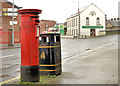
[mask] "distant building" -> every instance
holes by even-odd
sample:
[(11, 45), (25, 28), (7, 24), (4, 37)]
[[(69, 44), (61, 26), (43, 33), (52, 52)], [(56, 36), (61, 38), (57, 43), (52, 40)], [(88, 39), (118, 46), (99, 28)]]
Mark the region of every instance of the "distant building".
[[(78, 36), (79, 34), (79, 25), (80, 27), (80, 35), (94, 36), (98, 36), (101, 35), (100, 32), (101, 30), (105, 30), (106, 28), (106, 14), (95, 5), (93, 3), (89, 5), (79, 10), (81, 11), (79, 11), (80, 19), (77, 12), (76, 14), (69, 16), (71, 17), (67, 18), (67, 35)], [(105, 33), (104, 31), (102, 35), (105, 35)]]
[[(0, 41), (1, 39), (0, 43), (8, 43), (8, 33), (9, 35), (8, 29), (10, 29), (11, 28), (12, 30), (12, 11), (13, 13), (12, 8), (12, 3), (7, 0), (1, 0), (0, 3), (0, 35), (1, 33), (0, 37)], [(14, 22), (15, 20), (14, 25), (14, 42), (16, 43), (20, 42), (20, 27), (19, 20), (19, 16), (17, 12), (17, 10), (21, 8), (22, 7), (18, 7), (17, 5), (14, 5), (14, 13), (15, 11), (14, 16)]]
[(48, 31), (48, 29), (53, 27), (56, 23), (56, 21), (52, 20), (41, 20), (40, 23), (40, 33), (45, 32), (43, 31)]
[(56, 28), (57, 32), (61, 33), (62, 35), (66, 35), (67, 31), (67, 22), (63, 23), (58, 23), (53, 27)]
[(64, 25), (64, 35), (68, 34), (67, 33), (67, 22), (65, 22)]
[(120, 31), (120, 18), (111, 18), (111, 20), (107, 20), (107, 22), (106, 29), (109, 30), (115, 30), (119, 29)]

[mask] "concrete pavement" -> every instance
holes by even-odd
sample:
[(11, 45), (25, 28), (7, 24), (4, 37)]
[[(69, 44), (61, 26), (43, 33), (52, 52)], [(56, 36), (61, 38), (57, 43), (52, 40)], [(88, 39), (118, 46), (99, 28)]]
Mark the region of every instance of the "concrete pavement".
[(14, 46), (8, 46), (8, 44), (6, 43), (4, 44), (0, 44), (0, 50), (8, 49), (19, 48), (21, 47), (21, 44), (19, 43), (15, 43)]
[[(117, 41), (115, 42), (109, 43), (105, 45), (99, 47), (92, 50), (87, 50), (84, 52), (79, 54), (66, 59), (63, 59), (62, 63), (63, 71), (62, 75), (60, 75), (55, 78), (46, 78), (42, 77), (42, 82), (38, 84), (117, 84), (118, 82), (118, 43)], [(6, 83), (10, 84), (19, 84), (19, 79), (14, 79), (14, 81), (10, 80), (10, 81)]]
[(50, 78), (43, 78), (43, 80), (42, 84), (117, 84), (118, 82), (118, 55), (117, 42), (113, 42), (115, 43), (110, 43), (104, 46), (102, 46), (98, 48), (88, 51), (84, 52), (86, 53), (80, 54), (75, 56), (70, 58), (70, 59), (63, 60), (63, 71), (62, 75), (59, 76), (54, 79), (55, 78), (48, 79)]

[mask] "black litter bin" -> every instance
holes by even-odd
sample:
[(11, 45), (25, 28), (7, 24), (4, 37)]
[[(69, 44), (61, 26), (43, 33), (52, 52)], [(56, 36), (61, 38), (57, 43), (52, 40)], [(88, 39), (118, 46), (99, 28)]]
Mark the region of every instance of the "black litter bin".
[(62, 71), (61, 62), (61, 47), (60, 34), (58, 33), (48, 33), (46, 34), (40, 34), (41, 39), (40, 37), (39, 48), (39, 53), (40, 51), (39, 56), (40, 75), (60, 75)]

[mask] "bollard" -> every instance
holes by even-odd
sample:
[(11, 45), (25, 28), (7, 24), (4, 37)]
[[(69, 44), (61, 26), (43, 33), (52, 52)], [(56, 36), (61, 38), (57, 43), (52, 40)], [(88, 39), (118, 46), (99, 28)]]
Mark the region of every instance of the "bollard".
[(40, 33), (41, 41), (39, 45), (39, 51), (40, 53), (39, 52), (40, 56), (39, 54), (40, 59), (39, 57), (40, 61), (40, 75), (60, 75), (62, 73), (61, 60), (61, 47), (60, 34), (58, 33), (49, 33), (45, 34), (41, 34)]
[(39, 15), (42, 11), (43, 10), (35, 9), (22, 9), (17, 12), (20, 14), (21, 14), (21, 79), (25, 82), (38, 82), (40, 78), (39, 73), (39, 43), (40, 27), (38, 25), (39, 23), (38, 16), (39, 18), (38, 13)]

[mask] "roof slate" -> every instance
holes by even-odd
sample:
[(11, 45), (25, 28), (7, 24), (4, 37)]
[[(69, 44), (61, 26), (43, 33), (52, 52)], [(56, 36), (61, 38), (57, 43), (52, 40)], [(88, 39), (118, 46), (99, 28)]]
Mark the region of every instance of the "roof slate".
[(117, 20), (113, 20), (111, 21), (107, 21), (107, 23), (109, 23), (116, 27), (117, 25), (117, 27), (120, 26), (120, 19), (119, 21)]

